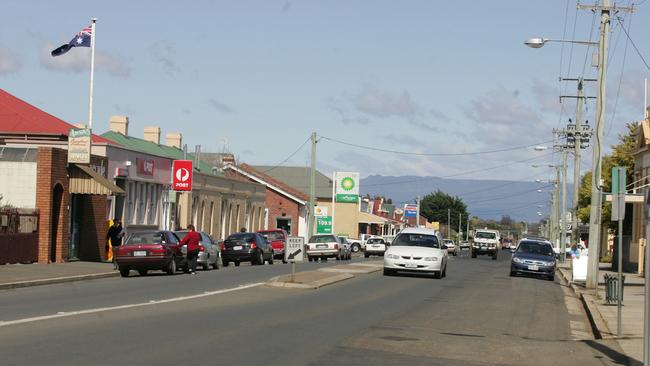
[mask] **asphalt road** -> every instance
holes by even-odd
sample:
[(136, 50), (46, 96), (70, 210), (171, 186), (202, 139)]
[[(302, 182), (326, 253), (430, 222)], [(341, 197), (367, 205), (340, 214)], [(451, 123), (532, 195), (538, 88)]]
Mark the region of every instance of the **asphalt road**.
[[(93, 365), (173, 365), (177, 364), (302, 365), (619, 365), (624, 359), (617, 348), (608, 342), (592, 340), (583, 330), (588, 326), (585, 316), (560, 283), (533, 278), (508, 276), (508, 254), (504, 252), (499, 259), (458, 257), (450, 260), (447, 279), (407, 276), (385, 277), (378, 273), (362, 276), (317, 290), (301, 290), (255, 286), (236, 291), (203, 294), (208, 291), (229, 289), (245, 283), (253, 284), (288, 270), (287, 265), (230, 268), (198, 275), (158, 276), (124, 279), (119, 278), (0, 292), (3, 321), (73, 310), (92, 310), (66, 317), (37, 319), (21, 324), (0, 325), (0, 352), (2, 364)], [(191, 295), (195, 297), (128, 307), (133, 304)], [(96, 306), (121, 305), (120, 309), (96, 310)], [(302, 270), (326, 264), (303, 263)]]

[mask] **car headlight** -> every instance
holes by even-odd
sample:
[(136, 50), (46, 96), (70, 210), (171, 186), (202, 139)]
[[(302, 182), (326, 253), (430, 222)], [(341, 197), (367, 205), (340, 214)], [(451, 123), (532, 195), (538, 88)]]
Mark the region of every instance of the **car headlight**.
[(548, 266), (554, 266), (555, 264), (555, 262), (553, 261), (548, 261), (550, 262), (545, 262), (545, 265)]
[(519, 259), (518, 257), (514, 257), (513, 260), (514, 262), (519, 263), (523, 263), (523, 260)]
[(387, 253), (386, 258), (391, 259), (399, 259), (399, 256), (392, 254), (388, 254)]
[(425, 257), (424, 260), (427, 261), (438, 261), (438, 258), (436, 257)]

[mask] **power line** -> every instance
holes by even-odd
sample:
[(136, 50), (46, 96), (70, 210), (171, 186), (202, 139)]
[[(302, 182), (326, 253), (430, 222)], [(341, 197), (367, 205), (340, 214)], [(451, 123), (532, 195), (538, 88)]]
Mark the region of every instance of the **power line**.
[(409, 152), (385, 149), (362, 145), (347, 142), (323, 136), (320, 138), (344, 145), (355, 147), (357, 148), (375, 151), (402, 155), (425, 156), (464, 156), (479, 155), (495, 153), (518, 150), (524, 149), (547, 143), (554, 141), (552, 140), (543, 141), (533, 144), (493, 150), (475, 152), (459, 153), (427, 153)]
[(539, 190), (539, 189), (548, 187), (554, 185), (552, 184), (548, 184), (543, 186), (532, 189), (527, 189), (527, 190), (514, 193), (511, 193), (505, 196), (501, 196), (471, 201), (468, 201), (468, 204), (472, 203), (473, 204), (498, 200), (504, 199), (521, 195)]
[(641, 53), (625, 28), (622, 24), (621, 21), (620, 16), (617, 16), (616, 18), (624, 32), (626, 36), (631, 43), (637, 53), (645, 65), (648, 70), (650, 70), (650, 67)]
[(424, 181), (433, 180), (437, 180), (455, 177), (470, 174), (501, 168), (509, 166), (514, 164), (527, 162), (544, 157), (551, 155), (551, 153), (546, 154), (531, 158), (490, 167), (481, 169), (463, 172), (445, 176), (435, 177), (426, 177), (410, 180), (391, 182), (385, 183), (367, 184), (363, 185), (366, 187), (375, 186), (380, 186), (400, 184), (420, 182)]
[[(625, 46), (622, 63), (618, 86), (617, 91), (615, 102), (613, 109), (613, 112), (611, 116), (608, 130), (606, 136), (609, 136), (613, 127), (620, 95), (621, 87), (625, 68), (626, 62), (627, 50), (630, 39), (628, 38), (625, 44)], [(625, 28), (620, 20), (620, 16), (616, 16), (622, 29), (625, 31)], [(629, 23), (628, 28), (631, 28), (632, 14), (631, 14), (629, 19)], [(619, 36), (621, 34), (619, 31)]]
[(307, 138), (295, 151), (286, 158), (279, 163), (272, 167), (266, 170), (262, 171), (262, 173), (266, 173), (275, 169), (279, 167), (290, 159), (302, 149), (307, 142), (309, 142), (311, 137)]

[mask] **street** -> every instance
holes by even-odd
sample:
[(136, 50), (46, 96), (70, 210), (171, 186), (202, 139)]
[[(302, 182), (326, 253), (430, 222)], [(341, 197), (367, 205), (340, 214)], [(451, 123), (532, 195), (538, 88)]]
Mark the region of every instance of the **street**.
[[(289, 265), (227, 267), (193, 276), (180, 274), (172, 277), (154, 274), (145, 277), (115, 278), (3, 291), (0, 300), (0, 350), (4, 364), (90, 365), (138, 364), (147, 365), (199, 364), (272, 365), (572, 365), (614, 365), (624, 357), (612, 342), (593, 340), (587, 319), (578, 303), (560, 283), (533, 278), (508, 276), (509, 253), (502, 251), (497, 262), (485, 257), (470, 259), (466, 253), (450, 259), (447, 277), (443, 279), (405, 275), (385, 278), (380, 272), (361, 276), (316, 290), (299, 290), (264, 287), (263, 283), (271, 277), (288, 273)], [(336, 261), (325, 263), (303, 263), (298, 265), (298, 271), (334, 265)]]

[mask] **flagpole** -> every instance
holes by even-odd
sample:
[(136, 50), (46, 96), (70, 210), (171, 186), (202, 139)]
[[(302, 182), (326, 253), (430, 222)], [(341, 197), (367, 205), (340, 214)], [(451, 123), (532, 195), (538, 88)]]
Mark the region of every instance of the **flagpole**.
[(90, 75), (89, 98), (89, 108), (88, 123), (88, 127), (92, 132), (93, 108), (93, 94), (94, 74), (95, 52), (95, 42), (96, 22), (97, 18), (92, 18), (91, 29), (91, 56)]

